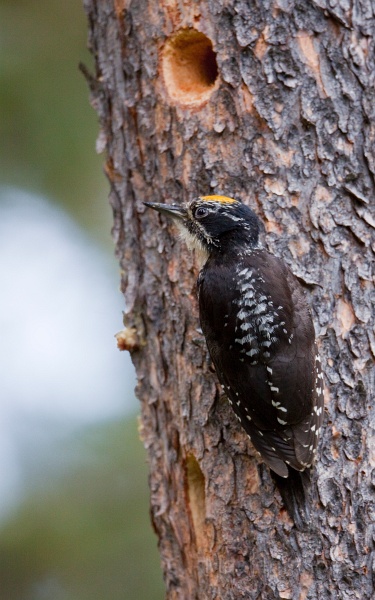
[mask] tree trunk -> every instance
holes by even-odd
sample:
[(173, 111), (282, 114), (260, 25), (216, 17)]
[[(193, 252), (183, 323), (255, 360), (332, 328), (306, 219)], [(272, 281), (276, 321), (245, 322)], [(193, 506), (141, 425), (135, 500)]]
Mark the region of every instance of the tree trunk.
[[(122, 286), (127, 306), (126, 325), (134, 331), (124, 344), (130, 349), (138, 378), (137, 392), (142, 408), (142, 436), (149, 458), (152, 521), (157, 532), (168, 598), (179, 600), (373, 598), (375, 483), (373, 360), (375, 355), (371, 242), (375, 172), (374, 3), (369, 0), (198, 0), (189, 3), (176, 0), (85, 0), (96, 71), (90, 82), (93, 104), (100, 118), (99, 150), (107, 151), (106, 172), (111, 185), (110, 200), (114, 215), (113, 234), (122, 271)], [(325, 425), (316, 466), (311, 505), (313, 527), (310, 533), (298, 532), (283, 508), (266, 467), (262, 464), (219, 390), (199, 328), (196, 294), (197, 261), (177, 238), (174, 226), (143, 206), (143, 201), (180, 202), (212, 193), (234, 196), (249, 204), (265, 222), (267, 248), (284, 259), (306, 287), (313, 313), (326, 381)]]

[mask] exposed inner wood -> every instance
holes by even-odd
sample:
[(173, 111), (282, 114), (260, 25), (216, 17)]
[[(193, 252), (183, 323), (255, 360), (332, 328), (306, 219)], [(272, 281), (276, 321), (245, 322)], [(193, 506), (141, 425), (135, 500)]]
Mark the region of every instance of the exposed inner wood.
[(188, 455), (186, 462), (187, 484), (187, 490), (189, 502), (189, 506), (194, 528), (196, 543), (198, 548), (204, 546), (206, 509), (205, 504), (205, 479), (199, 464), (193, 455)]
[(162, 55), (162, 70), (168, 93), (171, 99), (182, 104), (198, 104), (207, 100), (216, 86), (218, 71), (215, 54), (211, 42), (205, 35), (194, 29), (184, 29), (166, 42)]

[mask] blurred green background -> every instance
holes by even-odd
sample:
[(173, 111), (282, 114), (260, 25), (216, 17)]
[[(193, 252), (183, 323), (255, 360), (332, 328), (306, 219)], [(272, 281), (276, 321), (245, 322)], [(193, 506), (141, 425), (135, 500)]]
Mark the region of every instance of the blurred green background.
[[(12, 460), (19, 468), (21, 483), (10, 507), (0, 515), (0, 597), (5, 600), (157, 600), (164, 596), (156, 538), (150, 526), (146, 457), (137, 432), (137, 405), (133, 397), (134, 380), (122, 354), (118, 361), (118, 380), (124, 382), (123, 388), (112, 391), (117, 408), (99, 418), (75, 420), (68, 412), (59, 424), (57, 416), (43, 419), (30, 404), (26, 418), (19, 408), (19, 416), (34, 433), (33, 443), (28, 445), (22, 427), (11, 441)], [(80, 60), (92, 68), (92, 60), (86, 48), (87, 28), (85, 15), (80, 0), (41, 0), (34, 2), (23, 0), (0, 1), (0, 185), (14, 187), (45, 197), (63, 218), (67, 215), (76, 223), (87, 252), (92, 253), (94, 265), (98, 251), (104, 256), (103, 264), (108, 265), (108, 285), (117, 292), (119, 282), (110, 234), (111, 214), (107, 199), (108, 187), (102, 170), (103, 158), (95, 154), (95, 140), (98, 133), (97, 118), (90, 106), (87, 85), (78, 69)], [(0, 400), (0, 411), (17, 403), (17, 392), (8, 389)], [(120, 330), (122, 298), (110, 309)], [(49, 438), (38, 447), (39, 431), (49, 430)], [(116, 330), (109, 330), (106, 344), (114, 346), (113, 335)], [(69, 389), (69, 367), (61, 375)], [(17, 365), (21, 380), (26, 363)], [(83, 311), (90, 312), (90, 306), (83, 302)], [(84, 400), (89, 406), (90, 398), (86, 390)], [(50, 405), (54, 402), (53, 390), (50, 394)]]

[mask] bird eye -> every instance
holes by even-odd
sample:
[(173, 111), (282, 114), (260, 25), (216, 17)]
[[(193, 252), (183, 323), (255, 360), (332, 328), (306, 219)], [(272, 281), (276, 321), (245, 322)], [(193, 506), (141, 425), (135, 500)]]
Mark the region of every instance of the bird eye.
[(205, 207), (201, 206), (196, 209), (194, 214), (195, 218), (200, 219), (201, 219), (208, 215), (209, 214), (209, 210)]

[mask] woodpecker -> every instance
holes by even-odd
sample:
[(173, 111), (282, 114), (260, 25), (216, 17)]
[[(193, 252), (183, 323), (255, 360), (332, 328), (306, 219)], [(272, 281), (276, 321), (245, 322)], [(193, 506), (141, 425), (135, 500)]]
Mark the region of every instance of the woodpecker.
[(311, 314), (302, 286), (283, 261), (266, 250), (260, 240), (260, 222), (254, 211), (238, 200), (224, 196), (202, 196), (182, 206), (145, 202), (146, 206), (175, 219), (189, 247), (198, 249), (203, 259), (203, 266), (198, 277), (198, 288), (200, 323), (220, 384), (234, 412), (254, 446), (270, 469), (272, 477), (280, 491), (285, 507), (299, 529), (304, 529), (309, 521), (307, 497), (310, 470), (316, 455), (323, 418), (323, 378)]

